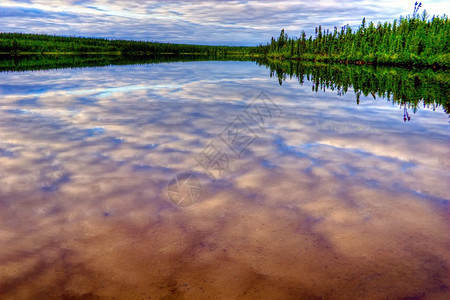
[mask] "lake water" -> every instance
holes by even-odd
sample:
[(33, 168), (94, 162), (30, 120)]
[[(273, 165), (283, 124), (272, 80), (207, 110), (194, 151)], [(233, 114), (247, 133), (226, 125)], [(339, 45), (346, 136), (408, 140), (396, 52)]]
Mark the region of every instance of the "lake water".
[[(448, 299), (450, 286), (449, 185), (449, 118), (443, 107), (417, 101), (416, 110), (404, 98), (411, 94), (397, 90), (396, 100), (365, 92), (355, 94), (351, 85), (345, 93), (332, 84), (343, 84), (342, 78), (334, 76), (334, 68), (309, 66), (302, 84), (284, 66), (260, 67), (255, 62), (198, 61), (140, 65), (0, 73), (0, 299), (386, 299)], [(386, 74), (395, 78), (384, 81), (408, 90), (399, 70), (375, 71), (378, 86)], [(448, 93), (447, 85), (439, 92), (419, 76), (419, 85), (432, 101)], [(366, 87), (370, 81), (354, 66), (347, 72)]]

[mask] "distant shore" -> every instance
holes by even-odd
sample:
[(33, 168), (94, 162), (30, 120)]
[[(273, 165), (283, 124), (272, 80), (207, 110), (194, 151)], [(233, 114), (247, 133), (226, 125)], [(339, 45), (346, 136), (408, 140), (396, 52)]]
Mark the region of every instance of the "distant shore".
[(325, 29), (320, 26), (316, 27), (314, 36), (307, 37), (304, 30), (299, 37), (290, 37), (282, 29), (278, 38), (272, 38), (270, 42), (257, 48), (256, 52), (273, 59), (288, 60), (286, 59), (362, 64), (430, 68), (450, 68), (450, 23), (447, 16), (434, 16), (430, 19), (425, 11), (422, 15), (416, 15), (412, 17), (401, 17), (391, 23), (387, 22), (375, 24), (371, 22), (367, 25), (364, 17), (360, 26), (355, 30), (348, 25), (341, 28), (334, 27), (334, 30)]
[(272, 38), (270, 43), (254, 47), (246, 46), (217, 46), (163, 43), (148, 41), (118, 40), (112, 40), (101, 38), (67, 37), (50, 35), (15, 33), (0, 33), (0, 55), (7, 55), (16, 57), (37, 55), (52, 56), (87, 55), (120, 56), (137, 56), (178, 55), (203, 56), (219, 58), (236, 57), (285, 61), (307, 61), (362, 65), (380, 65), (413, 68), (450, 69), (450, 23), (447, 16), (441, 17), (433, 17), (430, 21), (425, 13), (422, 17), (402, 18), (391, 23), (366, 24), (364, 18), (360, 27), (356, 30), (352, 30), (349, 25), (342, 27), (340, 32), (335, 26), (334, 31), (324, 30), (319, 26), (314, 37), (307, 38), (304, 30), (298, 38), (291, 38), (282, 29), (279, 38)]

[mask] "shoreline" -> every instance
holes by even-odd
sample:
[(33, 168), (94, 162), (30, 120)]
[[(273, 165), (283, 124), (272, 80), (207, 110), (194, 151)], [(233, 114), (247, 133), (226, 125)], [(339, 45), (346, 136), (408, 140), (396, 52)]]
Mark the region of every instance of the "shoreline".
[(319, 56), (317, 57), (289, 57), (268, 55), (264, 57), (269, 60), (280, 61), (294, 61), (298, 62), (305, 61), (313, 62), (330, 63), (334, 63), (348, 65), (360, 65), (381, 66), (392, 67), (409, 68), (432, 69), (439, 69), (446, 70), (450, 69), (450, 67), (443, 65), (429, 64), (411, 61), (407, 62), (385, 62), (375, 61), (375, 62), (358, 59), (353, 60), (335, 59), (328, 57)]
[(165, 55), (176, 56), (193, 55), (191, 56), (231, 57), (235, 56), (259, 59), (265, 59), (269, 61), (291, 61), (300, 62), (302, 61), (322, 63), (333, 63), (347, 65), (358, 65), (381, 66), (391, 67), (410, 68), (431, 69), (435, 70), (439, 69), (446, 70), (450, 69), (448, 66), (444, 65), (429, 64), (411, 61), (407, 62), (391, 62), (369, 61), (358, 59), (342, 59), (322, 56), (310, 57), (287, 57), (280, 55), (270, 55), (254, 54), (250, 53), (244, 54), (237, 52), (230, 52), (226, 54), (201, 53), (197, 52), (185, 52), (181, 53), (167, 52), (149, 52), (123, 53), (122, 51), (102, 52), (78, 52), (74, 51), (62, 52), (34, 52), (25, 51), (21, 52), (0, 52), (0, 58), (11, 57), (50, 56), (73, 56), (96, 55), (132, 57), (140, 57)]

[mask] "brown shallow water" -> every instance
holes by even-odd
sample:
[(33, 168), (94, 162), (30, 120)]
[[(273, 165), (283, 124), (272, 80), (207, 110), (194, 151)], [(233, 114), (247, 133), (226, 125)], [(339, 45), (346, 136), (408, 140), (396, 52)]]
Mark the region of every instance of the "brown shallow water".
[[(448, 118), (440, 107), (434, 111), (422, 108), (405, 124), (402, 119), (404, 111), (382, 99), (376, 100), (363, 97), (358, 107), (352, 94), (338, 97), (335, 92), (312, 93), (310, 82), (301, 87), (293, 79), (280, 86), (265, 70), (249, 62), (194, 62), (186, 63), (13, 73), (3, 73), (0, 81), (0, 299), (446, 299), (450, 298), (449, 171)], [(170, 202), (167, 185), (174, 176), (184, 172), (194, 174), (202, 185), (199, 201), (188, 207), (179, 207)], [(212, 179), (198, 163), (197, 158), (211, 142), (228, 155), (228, 170)], [(229, 125), (238, 117), (247, 122), (251, 140), (240, 156), (233, 152), (220, 137), (230, 137)], [(250, 121), (244, 110), (263, 92), (277, 105), (277, 116), (266, 117), (262, 127)]]

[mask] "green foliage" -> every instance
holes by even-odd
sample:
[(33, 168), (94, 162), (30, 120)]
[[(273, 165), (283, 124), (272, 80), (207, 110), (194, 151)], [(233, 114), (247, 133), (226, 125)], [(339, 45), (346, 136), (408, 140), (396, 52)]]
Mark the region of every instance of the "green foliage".
[(31, 53), (108, 53), (112, 53), (130, 55), (152, 55), (165, 53), (180, 54), (182, 53), (210, 55), (232, 55), (237, 54), (241, 55), (248, 54), (254, 49), (250, 47), (209, 46), (201, 45), (177, 44), (123, 40), (112, 40), (97, 38), (67, 37), (47, 35), (14, 33), (0, 33), (0, 53), (16, 54)]
[(256, 49), (256, 53), (260, 53), (272, 58), (283, 59), (287, 58), (313, 60), (332, 62), (361, 63), (392, 65), (417, 66), (450, 67), (450, 23), (447, 16), (433, 18), (429, 20), (425, 10), (422, 15), (395, 20), (392, 24), (387, 22), (367, 25), (364, 18), (358, 30), (354, 31), (348, 25), (341, 28), (340, 33), (335, 26), (334, 31), (324, 30), (319, 26), (314, 37), (307, 39), (303, 31), (299, 38), (289, 38), (282, 29), (279, 39), (272, 38), (271, 42), (266, 45), (261, 45)]

